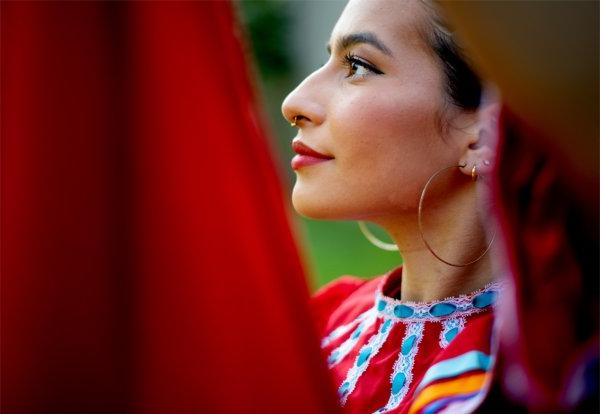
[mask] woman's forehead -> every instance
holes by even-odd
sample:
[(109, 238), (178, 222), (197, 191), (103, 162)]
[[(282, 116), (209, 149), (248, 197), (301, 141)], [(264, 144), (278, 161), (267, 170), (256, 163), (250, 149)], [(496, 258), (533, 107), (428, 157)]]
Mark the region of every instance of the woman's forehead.
[(391, 49), (403, 44), (418, 42), (422, 40), (419, 29), (423, 23), (426, 11), (419, 0), (350, 0), (344, 10), (333, 30), (331, 38), (331, 47), (340, 38), (355, 33), (368, 32), (373, 33)]

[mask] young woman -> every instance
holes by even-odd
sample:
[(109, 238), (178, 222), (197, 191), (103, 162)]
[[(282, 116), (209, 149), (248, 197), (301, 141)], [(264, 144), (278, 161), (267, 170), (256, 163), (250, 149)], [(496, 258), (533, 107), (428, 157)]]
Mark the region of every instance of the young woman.
[(293, 192), (293, 205), (299, 213), (312, 218), (368, 221), (382, 226), (389, 233), (403, 257), (403, 266), (370, 281), (345, 276), (322, 289), (314, 298), (315, 311), (324, 335), (322, 343), (342, 404), (351, 412), (469, 412), (481, 401), (493, 364), (492, 311), (499, 289), (492, 272), (490, 249), (493, 232), (480, 199), (493, 164), (495, 109), (436, 10), (429, 2), (420, 0), (351, 0), (336, 24), (329, 43), (330, 59), (301, 83), (283, 102), (283, 115), (299, 132), (292, 145), (298, 155), (291, 161), (297, 177)]

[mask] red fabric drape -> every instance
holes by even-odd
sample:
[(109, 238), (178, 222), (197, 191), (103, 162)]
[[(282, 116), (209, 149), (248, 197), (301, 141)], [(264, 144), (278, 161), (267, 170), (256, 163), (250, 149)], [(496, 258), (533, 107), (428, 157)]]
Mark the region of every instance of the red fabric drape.
[[(497, 175), (497, 196), (510, 271), (512, 288), (509, 292), (509, 301), (500, 310), (503, 328), (500, 332), (503, 361), (502, 380), (508, 395), (535, 412), (561, 412), (565, 411), (590, 412), (597, 411), (597, 368), (600, 344), (598, 334), (599, 319), (598, 214), (598, 177), (587, 177), (577, 173), (553, 147), (552, 138), (540, 133), (537, 129), (509, 108), (504, 108), (500, 123), (502, 132)], [(577, 188), (587, 188), (585, 195), (578, 192)]]
[(230, 5), (224, 2), (2, 2), (2, 413), (105, 413), (109, 412), (298, 413), (335, 412), (337, 405), (308, 315), (306, 285), (289, 228), (283, 196), (260, 126)]

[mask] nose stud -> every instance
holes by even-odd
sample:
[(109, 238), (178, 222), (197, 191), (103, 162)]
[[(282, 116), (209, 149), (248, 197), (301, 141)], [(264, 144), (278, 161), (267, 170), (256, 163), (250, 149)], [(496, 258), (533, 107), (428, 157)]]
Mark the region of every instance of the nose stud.
[(299, 117), (295, 116), (294, 115), (292, 122), (290, 123), (291, 127), (296, 127), (297, 125), (297, 118)]

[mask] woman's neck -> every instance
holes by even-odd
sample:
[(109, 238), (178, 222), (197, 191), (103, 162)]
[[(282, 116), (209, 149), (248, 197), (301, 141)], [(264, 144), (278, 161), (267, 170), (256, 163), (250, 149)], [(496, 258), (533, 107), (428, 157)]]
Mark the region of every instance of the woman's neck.
[[(422, 241), (415, 212), (414, 216), (406, 216), (383, 219), (376, 221), (387, 230), (398, 246), (403, 259), (403, 270), (401, 290), (401, 299), (407, 301), (432, 301), (477, 290), (493, 280), (491, 261), (488, 253), (474, 264), (463, 267), (458, 267), (447, 265), (435, 257)], [(450, 198), (438, 203), (431, 203), (423, 213), (423, 232), (429, 244), (436, 253), (445, 260), (457, 264), (466, 263), (478, 257), (485, 249), (487, 245), (485, 230), (480, 224), (474, 186), (467, 186)]]

